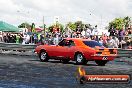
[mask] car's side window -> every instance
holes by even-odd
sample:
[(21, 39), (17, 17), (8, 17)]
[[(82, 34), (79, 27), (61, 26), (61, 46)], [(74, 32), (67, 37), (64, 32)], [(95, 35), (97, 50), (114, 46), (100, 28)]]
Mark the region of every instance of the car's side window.
[(71, 46), (75, 46), (75, 45), (74, 41), (70, 40), (69, 39), (70, 45)]
[(70, 46), (70, 44), (69, 40), (66, 40), (65, 42), (65, 46)]
[(74, 41), (70, 40), (67, 40), (65, 44), (65, 46), (75, 46), (75, 45)]
[(66, 39), (63, 40), (57, 45), (62, 46), (75, 46), (75, 45), (74, 41), (70, 40), (64, 40)]
[(64, 39), (57, 45), (61, 46), (65, 46), (65, 44), (66, 40)]

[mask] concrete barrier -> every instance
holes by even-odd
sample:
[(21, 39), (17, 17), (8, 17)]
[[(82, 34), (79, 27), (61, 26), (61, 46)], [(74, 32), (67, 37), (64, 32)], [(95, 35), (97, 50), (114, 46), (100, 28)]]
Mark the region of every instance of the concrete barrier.
[(117, 57), (132, 57), (132, 49), (117, 49), (118, 51)]
[[(15, 54), (13, 53), (18, 54), (18, 53), (23, 55), (25, 54), (26, 56), (26, 54), (31, 55), (34, 53), (35, 52), (33, 52), (37, 45), (35, 44), (23, 44), (25, 45), (21, 44), (9, 43), (0, 43), (0, 54), (2, 52), (3, 54), (3, 50), (5, 54), (6, 52), (10, 54), (12, 53)], [(118, 54), (117, 57), (132, 57), (132, 49), (116, 49), (118, 50)], [(30, 53), (30, 54), (27, 53), (31, 52)], [(24, 52), (26, 53), (23, 53)]]
[(35, 49), (37, 45), (33, 44), (23, 44), (25, 45), (21, 44), (9, 43), (0, 43), (0, 50), (3, 51), (7, 51), (11, 50), (16, 51), (31, 51)]

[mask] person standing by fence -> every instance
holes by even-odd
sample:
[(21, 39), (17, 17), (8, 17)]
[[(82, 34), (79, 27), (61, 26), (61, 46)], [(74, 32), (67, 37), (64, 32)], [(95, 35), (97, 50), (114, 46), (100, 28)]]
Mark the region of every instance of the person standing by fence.
[(119, 39), (116, 37), (114, 37), (114, 48), (118, 48), (119, 46)]
[(25, 32), (23, 39), (23, 43), (21, 44), (29, 44), (30, 40), (30, 36), (26, 33)]
[(16, 36), (16, 43), (19, 44), (20, 42), (20, 37), (18, 33)]
[(0, 42), (4, 41), (3, 40), (3, 35), (1, 31), (0, 33)]

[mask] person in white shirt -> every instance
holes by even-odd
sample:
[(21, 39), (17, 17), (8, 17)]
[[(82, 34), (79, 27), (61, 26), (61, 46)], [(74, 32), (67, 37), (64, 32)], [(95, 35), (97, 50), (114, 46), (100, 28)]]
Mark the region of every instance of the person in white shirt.
[(90, 37), (91, 33), (91, 29), (87, 28), (86, 31), (86, 36), (89, 37)]
[(54, 38), (54, 44), (57, 45), (58, 45), (59, 41), (59, 35), (61, 35), (57, 32), (56, 31)]
[(115, 40), (111, 37), (113, 36), (110, 36), (108, 42), (108, 48), (114, 48)]
[(98, 31), (97, 24), (94, 29), (92, 31), (92, 35), (98, 35)]
[(85, 32), (84, 29), (81, 33), (82, 36), (85, 36)]
[(114, 48), (118, 48), (119, 44), (119, 41), (117, 37), (114, 37)]
[(22, 44), (29, 44), (30, 38), (30, 36), (29, 35), (25, 33), (24, 35)]

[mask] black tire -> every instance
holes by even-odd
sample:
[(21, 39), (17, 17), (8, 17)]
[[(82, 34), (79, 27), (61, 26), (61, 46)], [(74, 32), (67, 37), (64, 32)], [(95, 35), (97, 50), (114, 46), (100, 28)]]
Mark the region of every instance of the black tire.
[(109, 61), (97, 60), (95, 61), (98, 66), (105, 66), (105, 64)]
[(41, 51), (39, 55), (40, 60), (41, 62), (45, 62), (49, 60), (48, 55), (46, 51)]
[(68, 59), (64, 59), (63, 58), (62, 63), (66, 64), (71, 60)]
[(87, 62), (84, 57), (81, 53), (77, 53), (76, 55), (75, 53), (75, 60), (77, 65), (82, 65), (87, 63)]

